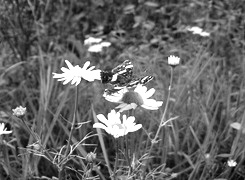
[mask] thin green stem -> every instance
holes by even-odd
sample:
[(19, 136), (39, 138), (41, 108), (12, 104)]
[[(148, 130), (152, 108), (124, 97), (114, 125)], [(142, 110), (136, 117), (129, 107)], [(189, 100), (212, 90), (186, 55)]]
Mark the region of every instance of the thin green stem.
[(39, 143), (40, 143), (38, 139), (31, 129), (30, 129), (24, 120), (25, 119), (20, 118), (22, 122), (23, 122), (27, 129), (29, 133), (33, 136), (34, 140), (38, 142)]
[(129, 142), (127, 141), (129, 141), (128, 136), (129, 135), (125, 136), (124, 135), (125, 149), (125, 155), (126, 159), (129, 169), (129, 173), (128, 174), (130, 175), (132, 171), (132, 168), (130, 162), (130, 155), (129, 150), (130, 152), (129, 145), (128, 146)]
[[(33, 132), (34, 131), (30, 129), (29, 126), (28, 126), (23, 118), (19, 118), (23, 123), (27, 129), (28, 131), (34, 139), (38, 144), (43, 151), (45, 148), (42, 144), (40, 138)], [(45, 151), (44, 153), (51, 162), (52, 157), (48, 151)]]
[(75, 128), (76, 114), (77, 110), (78, 98), (78, 86), (76, 86), (75, 95), (75, 104), (73, 114), (73, 119), (71, 129), (69, 136), (66, 150), (65, 155), (65, 157), (69, 154), (70, 146), (72, 138), (73, 133)]
[[(78, 98), (78, 86), (76, 86), (75, 93), (75, 102), (73, 114), (73, 117), (71, 129), (68, 140), (66, 150), (64, 156), (66, 159), (68, 155), (69, 154), (71, 142), (73, 133), (75, 128), (76, 114), (77, 110)], [(64, 174), (63, 176), (64, 172), (64, 167), (66, 162), (67, 161), (64, 161), (65, 163), (61, 164), (61, 167), (59, 171), (59, 179), (61, 180), (65, 178)]]
[(116, 143), (115, 141), (116, 147), (116, 153), (115, 162), (113, 174), (113, 179), (116, 180), (116, 172), (118, 164), (118, 155), (119, 151), (118, 138), (115, 139)]
[[(165, 107), (160, 123), (156, 133), (154, 137), (151, 141), (152, 142), (150, 148), (148, 155), (150, 158), (152, 151), (152, 150), (154, 146), (157, 142), (158, 137), (160, 132), (162, 128), (165, 124), (165, 121), (167, 112), (170, 99), (171, 90), (172, 86), (173, 78), (173, 72), (174, 68), (172, 66), (171, 68), (170, 82), (169, 85), (168, 94)], [(148, 161), (147, 159), (145, 166), (146, 167), (147, 167)]]
[[(129, 169), (129, 173), (128, 171), (129, 176), (131, 174), (133, 170), (131, 164), (131, 160), (130, 156), (132, 155), (129, 153), (134, 151), (134, 143), (132, 142), (133, 140), (133, 138), (130, 138), (130, 134), (129, 134), (125, 137), (124, 135), (125, 139), (126, 146), (125, 149), (125, 154), (127, 162)], [(128, 111), (128, 117), (133, 116), (134, 116), (134, 109), (133, 111), (132, 109)], [(130, 141), (130, 145), (129, 143)]]
[(160, 124), (153, 140), (151, 141), (153, 142), (151, 146), (151, 149), (153, 145), (154, 147), (154, 144), (156, 141), (162, 128), (164, 124), (164, 120), (165, 121), (168, 108), (168, 103), (169, 105), (171, 91), (173, 78), (173, 69), (171, 66), (171, 71), (170, 84), (169, 86), (167, 99), (165, 107), (164, 112), (161, 119)]

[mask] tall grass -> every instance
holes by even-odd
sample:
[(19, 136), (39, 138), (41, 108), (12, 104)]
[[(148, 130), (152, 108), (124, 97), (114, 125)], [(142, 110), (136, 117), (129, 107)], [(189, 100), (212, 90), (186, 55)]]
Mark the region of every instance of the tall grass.
[[(78, 1), (25, 1), (21, 0), (11, 1), (1, 0), (0, 33), (0, 121), (6, 124), (7, 129), (14, 132), (8, 135), (0, 135), (0, 179), (131, 179), (172, 179), (185, 180), (204, 179), (245, 179), (244, 134), (245, 121), (244, 106), (245, 28), (243, 1), (224, 1), (176, 2), (161, 1), (123, 2), (116, 1), (112, 3), (101, 1), (82, 2)], [(96, 114), (108, 114), (116, 105), (105, 100), (102, 95), (107, 86), (97, 81), (91, 83), (83, 81), (75, 88), (71, 85), (63, 85), (52, 77), (53, 72), (60, 72), (60, 68), (64, 66), (64, 60), (68, 59), (73, 65), (82, 65), (88, 60), (99, 69), (113, 68), (128, 58), (133, 62), (136, 76), (153, 75), (155, 79), (147, 84), (148, 88), (156, 88), (154, 99), (163, 100), (163, 106), (156, 111), (151, 111), (141, 108), (124, 113), (128, 116), (135, 116), (137, 124), (142, 124), (142, 129), (117, 139), (109, 135), (103, 130), (91, 127), (98, 121)], [(111, 42), (112, 46), (99, 53), (89, 53), (82, 41), (91, 34)], [(211, 33), (210, 37), (201, 37), (185, 30), (185, 26), (199, 26)], [(167, 63), (167, 57), (172, 54), (179, 56), (182, 63), (175, 68), (171, 76), (171, 69)], [(27, 108), (26, 114), (20, 119), (12, 115), (12, 110), (20, 105)], [(96, 158), (92, 161), (88, 161), (90, 152), (96, 153)], [(241, 128), (235, 129), (230, 126), (234, 122), (240, 123)], [(230, 159), (236, 161), (237, 165), (231, 168), (229, 164)], [(167, 97), (172, 76), (171, 95)]]

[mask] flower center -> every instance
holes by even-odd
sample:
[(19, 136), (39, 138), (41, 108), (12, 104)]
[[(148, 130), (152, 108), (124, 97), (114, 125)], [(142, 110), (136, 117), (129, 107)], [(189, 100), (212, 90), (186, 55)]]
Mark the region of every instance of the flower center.
[(132, 91), (128, 91), (130, 92), (126, 92), (123, 97), (122, 100), (123, 102), (128, 104), (135, 103), (137, 105), (142, 105), (144, 103), (142, 98), (140, 94), (136, 92)]
[(124, 125), (117, 123), (119, 124), (116, 124), (112, 125), (113, 129), (116, 125), (116, 128), (120, 130), (125, 128), (122, 126)]

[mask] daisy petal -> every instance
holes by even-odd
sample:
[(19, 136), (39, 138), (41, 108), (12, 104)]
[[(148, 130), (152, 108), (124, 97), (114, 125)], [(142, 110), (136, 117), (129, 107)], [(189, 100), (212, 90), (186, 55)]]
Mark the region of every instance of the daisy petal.
[(95, 123), (94, 125), (93, 123), (93, 128), (100, 128), (105, 130), (106, 129), (108, 128), (104, 125), (100, 123)]
[(106, 126), (108, 123), (108, 121), (103, 114), (98, 114), (97, 116), (98, 120), (105, 124)]
[(83, 67), (82, 69), (87, 69), (89, 67), (90, 63), (91, 62), (87, 61), (86, 62)]
[(152, 88), (146, 92), (144, 97), (147, 98), (151, 97), (155, 92), (155, 90), (156, 89)]

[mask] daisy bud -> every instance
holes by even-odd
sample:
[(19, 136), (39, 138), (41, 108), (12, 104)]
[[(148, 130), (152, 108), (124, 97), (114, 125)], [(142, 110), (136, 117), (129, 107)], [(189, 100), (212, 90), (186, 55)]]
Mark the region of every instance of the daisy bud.
[(12, 109), (13, 113), (14, 116), (18, 117), (23, 116), (26, 112), (26, 106), (25, 108), (21, 106), (18, 107), (14, 108), (16, 109)]
[(176, 56), (170, 55), (168, 58), (168, 64), (173, 67), (177, 66), (177, 64), (178, 66), (180, 62), (180, 58)]

